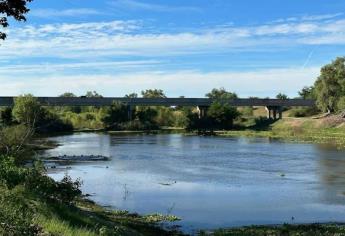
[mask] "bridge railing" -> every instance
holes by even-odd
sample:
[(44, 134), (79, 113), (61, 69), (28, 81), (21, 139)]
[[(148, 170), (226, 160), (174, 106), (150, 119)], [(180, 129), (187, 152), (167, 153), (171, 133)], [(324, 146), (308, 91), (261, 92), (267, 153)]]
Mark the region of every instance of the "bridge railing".
[[(114, 102), (120, 102), (132, 106), (210, 106), (215, 100), (210, 99), (206, 98), (129, 98), (111, 97), (97, 98), (75, 97), (37, 97), (38, 101), (45, 106), (110, 106)], [(295, 106), (315, 106), (315, 100), (293, 99), (233, 99), (231, 100), (220, 100), (219, 102), (233, 106), (288, 106), (286, 107)], [(0, 106), (13, 106), (15, 97), (0, 97)]]

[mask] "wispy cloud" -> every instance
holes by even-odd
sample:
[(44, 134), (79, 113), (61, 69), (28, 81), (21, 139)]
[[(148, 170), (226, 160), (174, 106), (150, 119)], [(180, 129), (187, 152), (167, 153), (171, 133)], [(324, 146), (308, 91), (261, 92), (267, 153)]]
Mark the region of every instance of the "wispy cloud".
[(78, 17), (96, 15), (98, 15), (105, 14), (95, 9), (85, 8), (77, 8), (71, 9), (59, 10), (47, 8), (48, 9), (35, 9), (29, 12), (30, 16), (32, 16), (42, 18), (61, 17)]
[(345, 45), (345, 19), (321, 21), (303, 21), (287, 23), (270, 23), (259, 25), (243, 27), (229, 26), (189, 32), (185, 31), (173, 33), (148, 33), (143, 22), (133, 21), (122, 21), (96, 22), (73, 24), (50, 24), (35, 26), (30, 25), (19, 29), (13, 28), (8, 31), (9, 40), (0, 47), (0, 60), (18, 57), (42, 57), (71, 58), (82, 58), (126, 55), (147, 56), (161, 56), (182, 55), (198, 53), (213, 53), (239, 51), (276, 50), (303, 45)]
[(165, 5), (159, 4), (147, 3), (142, 1), (130, 0), (117, 0), (113, 1), (109, 1), (108, 4), (117, 8), (125, 8), (129, 10), (140, 10), (149, 11), (166, 12), (187, 11), (192, 11), (199, 12), (202, 10), (201, 9), (197, 7), (185, 6), (181, 6)]
[(307, 15), (296, 17), (292, 17), (284, 18), (273, 21), (273, 23), (291, 22), (304, 21), (313, 21), (328, 20), (336, 18), (344, 15), (345, 14), (340, 12), (338, 13), (330, 14), (312, 15)]

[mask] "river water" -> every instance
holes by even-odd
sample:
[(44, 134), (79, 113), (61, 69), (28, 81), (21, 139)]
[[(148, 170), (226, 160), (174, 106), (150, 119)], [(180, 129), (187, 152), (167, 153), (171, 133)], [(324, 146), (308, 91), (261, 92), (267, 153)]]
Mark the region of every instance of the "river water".
[(58, 180), (67, 172), (73, 179), (80, 178), (83, 182), (82, 191), (91, 195), (91, 199), (104, 206), (136, 212), (143, 214), (153, 213), (172, 214), (182, 218), (178, 224), (187, 232), (197, 229), (203, 229), (260, 224), (331, 222), (345, 222), (345, 151), (338, 150), (330, 145), (290, 143), (259, 138), (233, 138), (186, 136), (181, 134), (155, 135), (115, 135), (92, 133), (82, 133), (49, 138), (62, 145), (45, 153), (50, 156), (63, 155), (99, 155), (112, 156), (109, 162), (98, 162), (60, 167), (49, 175)]

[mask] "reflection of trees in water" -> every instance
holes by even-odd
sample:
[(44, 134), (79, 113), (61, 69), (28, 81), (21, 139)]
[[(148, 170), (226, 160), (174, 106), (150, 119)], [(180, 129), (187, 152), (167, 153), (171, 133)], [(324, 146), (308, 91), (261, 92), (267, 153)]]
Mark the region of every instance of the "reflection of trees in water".
[(319, 161), (318, 161), (320, 169), (319, 168), (321, 184), (323, 189), (323, 200), (328, 203), (337, 204), (345, 204), (345, 150), (337, 150), (336, 146), (331, 144), (321, 144), (323, 145), (318, 145)]

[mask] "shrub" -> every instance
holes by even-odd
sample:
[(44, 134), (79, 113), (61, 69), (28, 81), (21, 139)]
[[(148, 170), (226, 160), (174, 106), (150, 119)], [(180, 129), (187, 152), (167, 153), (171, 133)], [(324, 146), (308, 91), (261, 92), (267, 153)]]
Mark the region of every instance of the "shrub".
[(35, 194), (41, 198), (48, 200), (53, 200), (70, 204), (78, 197), (82, 195), (80, 189), (81, 184), (80, 180), (73, 181), (69, 176), (66, 176), (59, 182), (54, 181), (53, 179), (46, 175), (43, 165), (37, 162), (33, 168), (28, 168), (20, 167), (16, 166), (14, 158), (4, 157), (0, 157), (0, 180), (7, 188), (12, 189), (19, 185), (23, 185), (30, 192)]
[(28, 126), (22, 125), (15, 125), (13, 126), (5, 127), (1, 129), (0, 130), (0, 155), (6, 155), (14, 157), (16, 159), (16, 163), (19, 163), (26, 159), (31, 155), (31, 151), (29, 147), (28, 146), (28, 142), (31, 137), (32, 137), (33, 133), (33, 129), (26, 127)]
[(34, 226), (32, 223), (34, 213), (30, 206), (25, 198), (24, 188), (22, 186), (18, 186), (14, 189), (10, 191), (4, 186), (0, 186), (0, 235), (25, 235), (29, 236), (34, 235), (38, 235), (39, 231), (38, 227)]
[(292, 108), (289, 113), (289, 116), (292, 117), (307, 117), (315, 115), (319, 113), (319, 112), (316, 107), (295, 107), (297, 108)]

